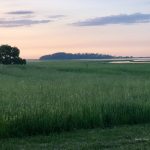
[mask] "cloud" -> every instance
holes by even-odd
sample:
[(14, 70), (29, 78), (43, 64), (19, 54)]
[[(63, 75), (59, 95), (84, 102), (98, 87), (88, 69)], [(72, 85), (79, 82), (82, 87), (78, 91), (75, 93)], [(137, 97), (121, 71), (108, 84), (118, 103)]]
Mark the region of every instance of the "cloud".
[[(32, 11), (25, 10), (21, 11), (23, 10), (19, 11), (14, 11), (6, 12), (4, 16), (2, 17), (4, 18), (0, 18), (0, 27), (15, 27), (30, 26), (38, 24), (45, 24), (50, 22), (54, 22), (55, 20), (56, 19), (64, 17), (64, 15), (53, 15), (46, 17), (44, 17)], [(13, 17), (11, 16), (14, 15)]]
[(0, 27), (14, 27), (29, 26), (39, 24), (45, 24), (51, 22), (51, 20), (38, 20), (26, 19), (14, 20), (10, 20), (0, 19)]
[(73, 23), (73, 25), (78, 26), (101, 26), (113, 24), (130, 24), (145, 23), (150, 23), (150, 14), (134, 13), (136, 14), (129, 14), (131, 15), (126, 14), (114, 15), (102, 17), (92, 18), (94, 19), (89, 19), (84, 21), (80, 21), (75, 23)]
[(50, 16), (49, 17), (49, 18), (54, 19), (56, 19), (65, 17), (65, 15), (52, 15)]
[(16, 15), (20, 15), (33, 14), (35, 12), (31, 11), (27, 11), (26, 10), (22, 11), (15, 11), (7, 12), (6, 14)]

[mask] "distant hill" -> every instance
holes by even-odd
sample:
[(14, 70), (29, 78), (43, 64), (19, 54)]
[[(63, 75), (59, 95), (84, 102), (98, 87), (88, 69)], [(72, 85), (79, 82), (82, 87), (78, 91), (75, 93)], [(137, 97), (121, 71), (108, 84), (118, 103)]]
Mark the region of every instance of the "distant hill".
[(116, 58), (116, 57), (109, 55), (102, 54), (86, 53), (80, 54), (82, 53), (74, 54), (70, 53), (58, 52), (60, 53), (55, 53), (51, 55), (45, 55), (41, 57), (40, 56), (40, 60), (62, 60), (62, 59), (66, 60), (77, 59), (107, 59)]

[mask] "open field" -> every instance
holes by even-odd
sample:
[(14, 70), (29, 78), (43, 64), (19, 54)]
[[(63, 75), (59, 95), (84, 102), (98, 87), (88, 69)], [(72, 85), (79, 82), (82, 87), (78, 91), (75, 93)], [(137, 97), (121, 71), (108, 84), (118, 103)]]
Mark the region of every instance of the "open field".
[(6, 139), (0, 140), (0, 150), (149, 150), (150, 148), (150, 124), (145, 124), (147, 125), (140, 125), (128, 126), (118, 127), (103, 129), (93, 129), (79, 130), (71, 132), (64, 132), (60, 134), (55, 133), (48, 136), (42, 136), (30, 137), (20, 138)]
[(25, 66), (0, 66), (0, 137), (30, 136), (37, 135), (47, 135), (51, 133), (57, 132), (74, 130), (78, 129), (97, 128), (97, 127), (102, 128), (123, 125), (127, 124), (128, 125), (148, 123), (150, 122), (150, 64), (112, 64), (99, 62), (73, 61), (54, 61), (52, 62), (36, 62), (30, 63)]

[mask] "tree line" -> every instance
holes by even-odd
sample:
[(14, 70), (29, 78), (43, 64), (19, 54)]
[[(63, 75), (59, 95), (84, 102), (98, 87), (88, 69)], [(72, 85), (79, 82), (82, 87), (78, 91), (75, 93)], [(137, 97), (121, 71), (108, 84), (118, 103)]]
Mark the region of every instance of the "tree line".
[(40, 56), (40, 60), (48, 60), (63, 59), (109, 59), (114, 58), (114, 56), (102, 54), (87, 53), (82, 53), (74, 54), (70, 53), (58, 52), (60, 53), (55, 53), (51, 55), (45, 55), (41, 57)]

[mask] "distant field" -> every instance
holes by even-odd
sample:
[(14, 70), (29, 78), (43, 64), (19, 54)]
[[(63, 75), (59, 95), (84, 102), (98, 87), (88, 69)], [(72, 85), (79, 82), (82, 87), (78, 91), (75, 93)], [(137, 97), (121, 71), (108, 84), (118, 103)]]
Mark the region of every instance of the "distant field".
[(55, 132), (68, 131), (76, 129), (81, 129), (103, 127), (101, 128), (129, 124), (133, 124), (150, 123), (150, 64), (112, 64), (95, 61), (94, 62), (88, 61), (53, 61), (51, 62), (31, 62), (24, 66), (0, 66), (0, 137), (8, 137), (47, 134)]

